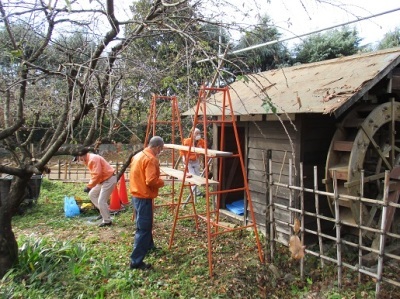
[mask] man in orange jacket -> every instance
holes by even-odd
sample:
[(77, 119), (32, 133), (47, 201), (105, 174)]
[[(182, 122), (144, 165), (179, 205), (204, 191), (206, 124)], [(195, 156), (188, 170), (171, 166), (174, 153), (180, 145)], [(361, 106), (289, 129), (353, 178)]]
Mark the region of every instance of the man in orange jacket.
[(164, 146), (164, 142), (162, 138), (158, 136), (153, 136), (150, 140), (148, 146), (142, 151), (138, 153), (132, 158), (130, 166), (130, 173), (129, 178), (130, 192), (132, 196), (132, 203), (134, 207), (136, 216), (136, 230), (133, 249), (130, 258), (130, 269), (150, 269), (151, 265), (143, 262), (146, 255), (149, 250), (155, 248), (152, 235), (153, 219), (153, 201), (158, 195), (158, 190), (164, 185), (164, 181), (160, 178), (159, 155), (162, 151)]
[[(188, 151), (183, 151), (180, 151), (180, 156), (182, 157), (182, 161), (185, 165), (186, 163), (186, 159), (188, 159), (188, 169), (189, 173), (199, 176), (201, 175), (200, 170), (200, 159), (201, 155), (191, 151), (188, 155)], [(186, 138), (182, 141), (184, 146), (189, 146), (201, 148), (205, 148), (205, 143), (204, 139), (201, 138), (201, 133), (200, 129), (196, 128), (195, 127), (193, 134), (193, 139), (192, 137)], [(197, 189), (197, 186), (192, 186), (192, 191), (198, 196), (203, 196), (203, 193), (199, 192), (201, 191)], [(192, 146), (191, 144), (192, 141)]]
[(99, 227), (110, 226), (112, 225), (109, 208), (108, 207), (108, 200), (117, 182), (114, 168), (101, 156), (96, 154), (90, 153), (85, 149), (76, 156), (74, 157), (73, 161), (82, 162), (87, 166), (90, 172), (91, 178), (84, 191), (88, 193), (90, 199), (94, 206), (99, 209), (101, 215), (102, 221), (99, 225)]

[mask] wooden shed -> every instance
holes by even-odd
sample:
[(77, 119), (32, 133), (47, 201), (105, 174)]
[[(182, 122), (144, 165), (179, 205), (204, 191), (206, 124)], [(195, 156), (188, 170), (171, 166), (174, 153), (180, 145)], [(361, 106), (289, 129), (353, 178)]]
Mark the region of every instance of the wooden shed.
[[(371, 179), (365, 183), (367, 195), (373, 198), (379, 197), (379, 182), (385, 169), (391, 170), (400, 163), (400, 138), (395, 137), (400, 128), (400, 47), (386, 50), (359, 54), (315, 63), (305, 64), (250, 75), (230, 85), (230, 95), (246, 162), (247, 176), (258, 227), (261, 232), (268, 233), (268, 197), (272, 191), (275, 201), (286, 205), (290, 197), (286, 188), (268, 188), (268, 159), (272, 158), (272, 176), (274, 181), (289, 184), (299, 184), (299, 166), (301, 162), (304, 170), (303, 176), (304, 186), (314, 188), (313, 173), (314, 165), (318, 170), (318, 189), (331, 191), (333, 170), (337, 171), (340, 192), (357, 195), (359, 191), (360, 171), (365, 170), (365, 176)], [(207, 99), (207, 117), (221, 118), (221, 93), (215, 93)], [(356, 218), (358, 209), (343, 201), (340, 208), (341, 217)], [(283, 240), (287, 240), (289, 233), (289, 227), (276, 227), (276, 234)], [(314, 201), (311, 193), (303, 199), (306, 209), (313, 210)], [(225, 197), (223, 206), (245, 197), (242, 193), (230, 197)], [(274, 217), (287, 220), (289, 216), (287, 211), (275, 209)], [(321, 209), (323, 214), (333, 213), (328, 197)], [(217, 142), (220, 130), (217, 124), (213, 126), (214, 147), (219, 148)], [(225, 133), (227, 150), (235, 136), (228, 129)], [(226, 184), (236, 184), (234, 172), (228, 178), (224, 178)], [(228, 216), (245, 221), (246, 215), (239, 216), (227, 211)], [(289, 172), (293, 173), (294, 182), (289, 182)], [(289, 159), (293, 161), (293, 168), (289, 169)], [(298, 202), (299, 198), (295, 195), (294, 200)], [(183, 114), (193, 114), (192, 110)], [(367, 217), (369, 212), (366, 208)]]

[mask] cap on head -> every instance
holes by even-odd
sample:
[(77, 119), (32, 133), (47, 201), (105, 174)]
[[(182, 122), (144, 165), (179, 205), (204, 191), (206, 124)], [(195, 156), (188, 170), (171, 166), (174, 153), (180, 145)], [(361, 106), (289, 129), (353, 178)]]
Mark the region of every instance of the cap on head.
[(197, 133), (201, 133), (201, 130), (197, 128), (195, 128), (194, 131), (195, 135)]
[(89, 149), (85, 148), (82, 149), (73, 157), (72, 162), (76, 162), (78, 161), (78, 157), (85, 155), (89, 152)]

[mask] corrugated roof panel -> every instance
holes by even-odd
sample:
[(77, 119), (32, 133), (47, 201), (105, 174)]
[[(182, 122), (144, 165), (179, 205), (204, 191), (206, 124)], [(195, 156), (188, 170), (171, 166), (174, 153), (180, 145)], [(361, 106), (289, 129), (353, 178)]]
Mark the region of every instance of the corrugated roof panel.
[[(235, 115), (260, 114), (272, 114), (271, 108), (268, 112), (262, 106), (264, 100), (269, 99), (277, 109), (277, 113), (332, 113), (354, 96), (361, 97), (367, 90), (362, 89), (379, 75), (384, 76), (400, 62), (400, 48), (392, 49), (356, 55), (314, 63), (273, 70), (253, 75), (248, 75), (249, 82), (237, 81), (230, 85), (230, 94)], [(221, 93), (215, 93), (208, 99), (207, 115), (221, 115)], [(190, 114), (189, 111), (183, 114)]]

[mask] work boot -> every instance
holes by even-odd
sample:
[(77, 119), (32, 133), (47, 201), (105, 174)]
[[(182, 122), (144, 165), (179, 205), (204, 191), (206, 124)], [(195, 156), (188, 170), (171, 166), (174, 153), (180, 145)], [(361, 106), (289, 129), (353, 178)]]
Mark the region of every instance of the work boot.
[(152, 266), (151, 264), (147, 264), (143, 262), (137, 265), (133, 265), (131, 262), (130, 266), (130, 270), (131, 269), (147, 270), (153, 267)]

